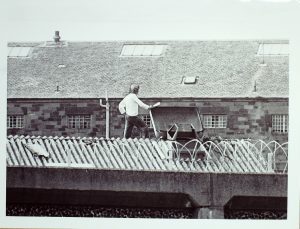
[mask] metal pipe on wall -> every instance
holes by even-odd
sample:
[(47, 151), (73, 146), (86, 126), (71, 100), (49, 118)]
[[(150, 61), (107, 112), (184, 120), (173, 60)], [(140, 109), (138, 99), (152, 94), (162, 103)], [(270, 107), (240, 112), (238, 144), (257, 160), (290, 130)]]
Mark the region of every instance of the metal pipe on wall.
[(99, 103), (101, 107), (105, 107), (106, 111), (106, 139), (109, 139), (109, 127), (110, 129), (109, 121), (110, 123), (109, 114), (109, 105), (108, 98), (107, 89), (105, 93), (106, 95), (105, 97), (106, 101), (106, 105), (105, 103), (104, 105), (102, 99), (99, 100)]

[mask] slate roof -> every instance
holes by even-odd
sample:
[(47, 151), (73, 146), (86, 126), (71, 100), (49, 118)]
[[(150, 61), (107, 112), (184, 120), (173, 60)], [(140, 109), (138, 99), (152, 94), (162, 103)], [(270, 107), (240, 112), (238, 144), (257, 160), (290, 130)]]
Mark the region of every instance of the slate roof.
[[(105, 96), (105, 89), (108, 89), (109, 98), (121, 98), (126, 94), (131, 83), (139, 83), (141, 87), (140, 98), (178, 98), (191, 97), (195, 98), (250, 97), (273, 97), (288, 98), (288, 90), (289, 60), (288, 56), (264, 56), (265, 66), (260, 66), (263, 56), (256, 56), (260, 41), (249, 40), (251, 41), (163, 41), (135, 42), (131, 41), (91, 42), (69, 42), (61, 48), (55, 47), (45, 47), (44, 42), (36, 43), (10, 43), (9, 47), (20, 46), (33, 46), (29, 58), (8, 58), (8, 98), (96, 98)], [(156, 57), (119, 57), (124, 44), (164, 44), (168, 46), (162, 56)], [(196, 84), (184, 85), (182, 79), (191, 76), (198, 77)], [(59, 68), (58, 64), (64, 64), (66, 68)], [(253, 92), (255, 81), (257, 91)], [(58, 84), (60, 91), (56, 92)]]
[[(7, 137), (6, 145), (7, 149), (7, 166), (12, 167), (39, 167), (43, 168), (50, 167), (72, 167), (83, 168), (106, 169), (129, 170), (160, 171), (202, 172), (219, 173), (268, 173), (266, 161), (261, 155), (254, 151), (249, 151), (249, 146), (242, 140), (236, 140), (228, 142), (229, 144), (222, 142), (217, 146), (222, 147), (227, 147), (226, 154), (224, 157), (217, 151), (209, 151), (209, 156), (202, 158), (197, 158), (194, 154), (187, 157), (179, 157), (175, 152), (168, 141), (149, 139), (124, 139), (84, 138), (58, 137), (13, 136), (11, 136)], [(50, 154), (49, 158), (36, 156), (25, 146), (28, 144), (38, 144)], [(86, 141), (93, 142), (87, 145)]]

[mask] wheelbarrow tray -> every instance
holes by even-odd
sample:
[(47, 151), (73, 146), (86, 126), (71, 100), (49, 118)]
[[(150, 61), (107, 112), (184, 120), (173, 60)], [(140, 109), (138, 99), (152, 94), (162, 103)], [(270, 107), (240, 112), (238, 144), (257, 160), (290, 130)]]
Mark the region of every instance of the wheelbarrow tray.
[(178, 138), (186, 138), (191, 139), (196, 137), (195, 133), (199, 133), (203, 131), (203, 127), (200, 115), (198, 111), (197, 107), (164, 107), (160, 106), (154, 108), (150, 110), (150, 115), (153, 126), (154, 132), (156, 137), (166, 137), (167, 132), (172, 132), (175, 125), (178, 130)]

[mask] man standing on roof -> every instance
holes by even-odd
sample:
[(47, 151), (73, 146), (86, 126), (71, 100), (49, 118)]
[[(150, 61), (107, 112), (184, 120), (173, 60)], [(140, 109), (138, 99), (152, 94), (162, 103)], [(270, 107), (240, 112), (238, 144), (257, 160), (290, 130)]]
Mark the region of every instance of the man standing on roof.
[(148, 105), (147, 105), (140, 100), (137, 96), (137, 95), (139, 91), (139, 85), (132, 84), (130, 87), (130, 93), (120, 102), (119, 106), (119, 110), (121, 114), (125, 114), (126, 121), (125, 128), (125, 138), (130, 138), (132, 133), (133, 127), (135, 126), (139, 129), (141, 129), (144, 133), (145, 138), (149, 138), (149, 131), (148, 127), (144, 121), (139, 117), (138, 116), (138, 108), (139, 106), (147, 110), (151, 109), (153, 107)]

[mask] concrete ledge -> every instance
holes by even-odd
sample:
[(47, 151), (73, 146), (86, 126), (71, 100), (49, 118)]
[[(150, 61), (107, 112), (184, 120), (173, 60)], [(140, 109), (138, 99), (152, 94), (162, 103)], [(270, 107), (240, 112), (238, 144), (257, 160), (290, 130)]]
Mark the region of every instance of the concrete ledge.
[(251, 196), (274, 197), (287, 197), (287, 174), (211, 174), (211, 195), (212, 193), (211, 205), (216, 206), (224, 206), (232, 197), (237, 196)]
[(65, 168), (39, 168), (17, 167), (7, 167), (7, 189), (47, 189), (87, 191), (105, 191), (113, 193), (122, 192), (142, 193), (183, 194), (187, 196), (193, 207), (208, 206), (214, 209), (223, 208), (230, 199), (235, 196), (252, 196), (287, 197), (287, 174), (228, 174), (218, 173), (214, 174), (208, 173), (178, 172), (135, 171), (123, 170), (109, 170), (87, 169)]
[(189, 195), (194, 206), (198, 206), (209, 205), (210, 201), (209, 187), (210, 181), (210, 174), (206, 173), (195, 173), (140, 171), (116, 170), (79, 169), (73, 168), (36, 168), (14, 167), (7, 167), (7, 188), (25, 188), (48, 189), (79, 190), (95, 190), (121, 192), (175, 193), (173, 194), (179, 193)]

